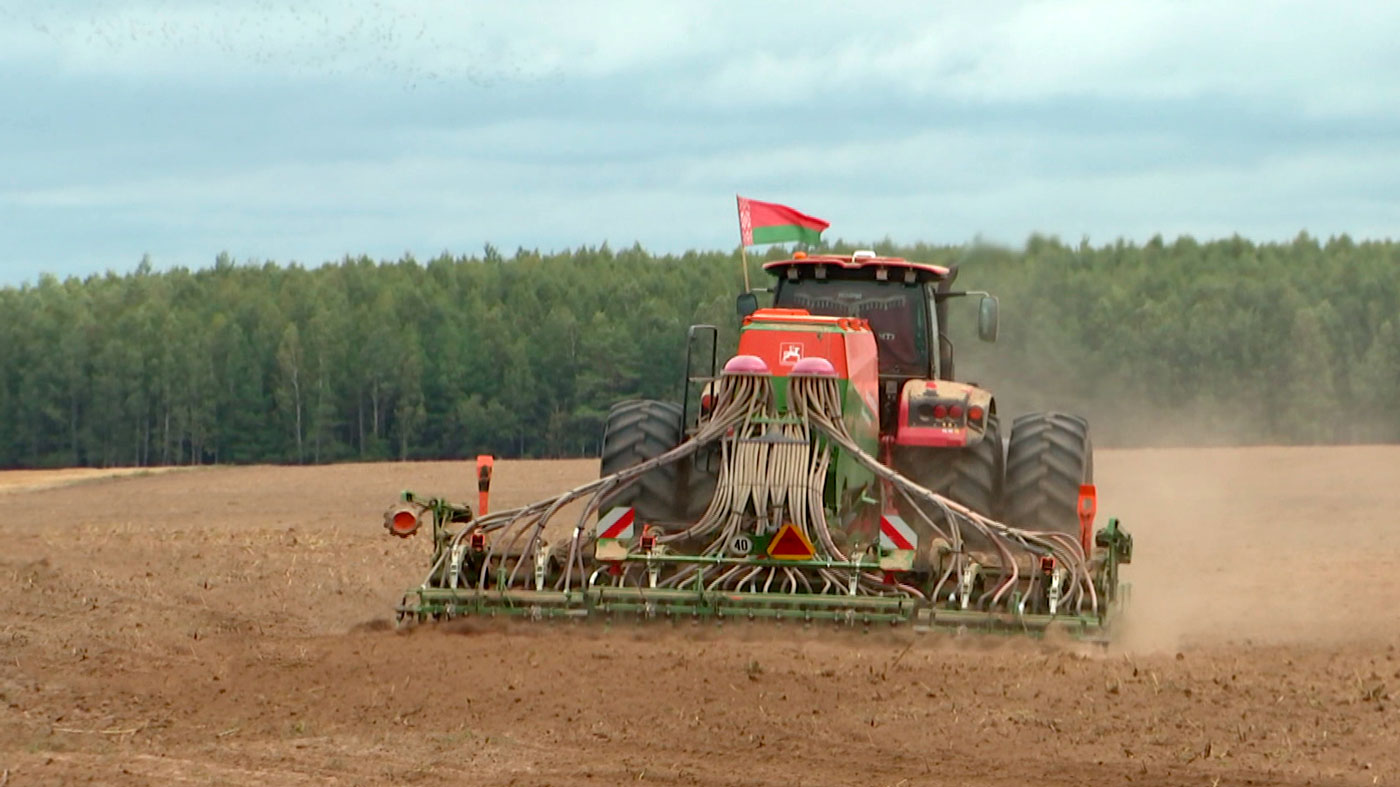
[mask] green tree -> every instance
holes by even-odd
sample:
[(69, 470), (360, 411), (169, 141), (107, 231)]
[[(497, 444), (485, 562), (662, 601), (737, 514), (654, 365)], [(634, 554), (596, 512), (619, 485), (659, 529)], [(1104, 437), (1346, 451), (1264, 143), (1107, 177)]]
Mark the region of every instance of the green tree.
[(303, 441), (303, 382), (305, 362), (298, 329), (295, 323), (287, 323), (277, 350), (277, 362), (280, 375), (277, 391), (278, 404), (291, 426), (296, 451), (295, 456), (298, 463), (304, 462), (305, 456)]

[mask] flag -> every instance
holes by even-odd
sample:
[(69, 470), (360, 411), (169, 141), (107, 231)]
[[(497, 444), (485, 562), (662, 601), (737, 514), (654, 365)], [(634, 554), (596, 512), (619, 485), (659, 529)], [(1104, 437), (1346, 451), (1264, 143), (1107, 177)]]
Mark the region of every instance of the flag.
[(810, 244), (819, 243), (821, 232), (829, 226), (829, 222), (800, 212), (784, 205), (753, 200), (737, 196), (739, 219), (742, 245), (746, 246), (794, 241)]

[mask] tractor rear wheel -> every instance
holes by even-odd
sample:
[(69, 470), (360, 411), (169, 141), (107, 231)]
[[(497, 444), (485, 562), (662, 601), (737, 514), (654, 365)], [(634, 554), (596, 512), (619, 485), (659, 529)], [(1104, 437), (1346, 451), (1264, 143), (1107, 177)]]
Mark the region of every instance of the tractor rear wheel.
[(1061, 413), (1039, 413), (1018, 417), (1013, 424), (1008, 450), (1002, 512), (1002, 519), (1006, 524), (1025, 529), (1063, 532), (1079, 536), (1078, 501), (1081, 485), (1093, 483), (1093, 458), (1088, 421), (1080, 417)]
[[(994, 413), (988, 417), (985, 435), (978, 444), (965, 448), (897, 448), (894, 458), (895, 469), (903, 475), (931, 491), (952, 499), (980, 514), (990, 517), (994, 516), (1002, 485), (1003, 457), (998, 418)], [(922, 521), (917, 515), (907, 519), (911, 525)], [(901, 509), (908, 506), (901, 500)], [(927, 512), (938, 521), (933, 512)]]
[[(609, 410), (602, 443), (600, 477), (616, 473), (661, 455), (680, 444), (683, 436), (681, 407), (675, 403), (652, 400), (627, 400), (616, 404)], [(651, 470), (630, 486), (604, 498), (599, 509), (602, 513), (615, 506), (632, 506), (643, 522), (679, 522), (684, 518), (678, 504), (678, 464), (672, 464)]]

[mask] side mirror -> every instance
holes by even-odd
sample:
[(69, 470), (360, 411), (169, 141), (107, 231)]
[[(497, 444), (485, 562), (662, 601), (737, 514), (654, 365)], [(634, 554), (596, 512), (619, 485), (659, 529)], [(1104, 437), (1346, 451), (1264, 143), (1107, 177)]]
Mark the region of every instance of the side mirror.
[(978, 336), (982, 341), (995, 342), (998, 336), (998, 330), (999, 316), (998, 312), (999, 304), (996, 297), (989, 295), (983, 295), (980, 301), (978, 319)]
[(758, 308), (758, 299), (756, 294), (752, 292), (746, 292), (739, 295), (736, 300), (736, 306), (739, 319), (742, 320), (755, 312)]

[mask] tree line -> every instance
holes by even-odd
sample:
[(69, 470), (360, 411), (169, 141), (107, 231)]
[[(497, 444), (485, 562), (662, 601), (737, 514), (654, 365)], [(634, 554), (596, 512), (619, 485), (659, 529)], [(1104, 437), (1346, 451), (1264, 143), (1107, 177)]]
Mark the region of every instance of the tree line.
[[(237, 263), (225, 253), (209, 269), (156, 271), (145, 259), (132, 273), (57, 279), (0, 289), (0, 467), (145, 465), (464, 457), (487, 451), (502, 456), (575, 457), (595, 453), (609, 404), (628, 397), (673, 398), (680, 396), (687, 326), (698, 322), (721, 326), (721, 353), (733, 350), (736, 333), (734, 299), (742, 280), (738, 250), (656, 255), (638, 246), (616, 251), (604, 245), (548, 254), (522, 249), (507, 257), (488, 245), (481, 254), (378, 262), (362, 257), (319, 266)], [(960, 374), (996, 391), (1004, 419), (1024, 410), (1065, 409), (1090, 417), (1099, 445), (1259, 442), (1375, 442), (1400, 440), (1400, 244), (1390, 241), (1317, 240), (1302, 233), (1291, 242), (1256, 244), (1240, 238), (1094, 245), (1033, 236), (1023, 248), (875, 244), (877, 252), (959, 266), (958, 288), (990, 290), (1001, 298), (1002, 336), (995, 346), (976, 342), (972, 305), (955, 302), (952, 318)], [(758, 283), (764, 255), (749, 256)]]

